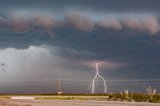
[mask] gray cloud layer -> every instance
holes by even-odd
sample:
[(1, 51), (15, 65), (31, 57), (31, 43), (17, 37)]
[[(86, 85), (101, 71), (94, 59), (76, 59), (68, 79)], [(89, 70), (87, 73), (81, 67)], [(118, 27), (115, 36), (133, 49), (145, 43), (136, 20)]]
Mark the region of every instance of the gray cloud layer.
[[(160, 26), (158, 16), (150, 14), (146, 14), (142, 15), (138, 14), (133, 15), (125, 14), (113, 16), (107, 16), (107, 15), (102, 19), (97, 17), (95, 20), (92, 16), (89, 17), (88, 15), (77, 12), (78, 13), (72, 13), (66, 14), (62, 20), (58, 20), (53, 17), (53, 15), (29, 15), (19, 14), (9, 15), (7, 18), (3, 17), (0, 18), (0, 23), (1, 29), (10, 29), (18, 33), (21, 32), (25, 32), (30, 31), (35, 32), (39, 30), (46, 32), (49, 35), (54, 35), (54, 32), (55, 28), (64, 27), (72, 27), (81, 31), (91, 31), (96, 30), (97, 27), (105, 29), (122, 30), (126, 28), (131, 30), (134, 31), (144, 32), (149, 34), (151, 35), (155, 35), (160, 32)], [(98, 16), (101, 17), (103, 17), (102, 16)]]
[(65, 16), (65, 20), (68, 26), (69, 25), (70, 25), (76, 28), (77, 29), (84, 31), (91, 31), (92, 30), (94, 26), (94, 22), (92, 22), (92, 20), (84, 15), (83, 14), (79, 14), (75, 13), (76, 14), (68, 14)]
[(83, 2), (80, 0), (68, 0), (70, 1), (62, 0), (33, 0), (35, 1), (29, 0), (16, 0), (12, 1), (8, 0), (1, 0), (0, 6), (2, 9), (0, 10), (17, 9), (22, 9), (26, 8), (33, 9), (39, 9), (43, 10), (44, 9), (58, 11), (56, 12), (64, 11), (70, 9), (78, 9), (91, 10), (95, 12), (104, 12), (108, 11), (123, 12), (123, 11), (128, 12), (133, 12), (138, 11), (136, 12), (142, 11), (146, 11), (159, 12), (160, 7), (159, 6), (159, 0), (135, 0), (123, 0), (119, 1), (115, 0), (91, 0), (83, 1)]
[(116, 78), (119, 79), (138, 79), (142, 78), (146, 79), (159, 78), (160, 72), (159, 73), (160, 67), (159, 65), (160, 61), (160, 42), (160, 25), (159, 12), (160, 8), (159, 5), (160, 1), (158, 0), (105, 0), (88, 0), (84, 1), (80, 0), (27, 0), (0, 0), (0, 62), (3, 62), (7, 64), (7, 69), (6, 73), (2, 74), (0, 78), (3, 80), (11, 79), (15, 80), (24, 79), (36, 80), (41, 79), (55, 79), (59, 78), (74, 79), (89, 79), (93, 77), (95, 73), (94, 67), (89, 67), (91, 63), (92, 66), (95, 61), (104, 61), (104, 69), (101, 69), (101, 73), (105, 78), (112, 79)]
[[(0, 50), (0, 62), (4, 62), (7, 66), (6, 69), (5, 76), (2, 75), (0, 79), (8, 81), (12, 80), (16, 81), (23, 80), (28, 80), (32, 81), (37, 80), (55, 80), (60, 78), (63, 79), (75, 79), (80, 80), (84, 79), (87, 80), (91, 79), (95, 64), (93, 60), (81, 59), (82, 60), (76, 59), (63, 57), (59, 55), (58, 55), (61, 49), (60, 48), (45, 46), (47, 45), (42, 45), (40, 46), (31, 46), (27, 49), (20, 49), (20, 50), (12, 48), (8, 48), (6, 49)], [(124, 67), (125, 65), (121, 63), (116, 63), (109, 61), (104, 61), (103, 64), (103, 71), (107, 69), (108, 70), (112, 70), (117, 69), (121, 67)], [(79, 55), (80, 53), (80, 52), (73, 50), (69, 49), (72, 54), (77, 54), (74, 52), (78, 52)], [(81, 54), (83, 54), (82, 51)]]

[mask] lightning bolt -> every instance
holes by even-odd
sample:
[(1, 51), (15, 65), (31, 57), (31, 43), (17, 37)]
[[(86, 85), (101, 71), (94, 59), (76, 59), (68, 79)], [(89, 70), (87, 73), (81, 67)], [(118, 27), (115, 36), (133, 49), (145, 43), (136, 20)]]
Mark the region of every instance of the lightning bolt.
[(105, 79), (99, 74), (99, 64), (101, 63), (96, 63), (96, 74), (89, 86), (90, 88), (91, 86), (91, 90), (92, 94), (94, 94), (95, 88), (95, 82), (97, 78), (101, 78), (103, 81), (104, 89), (104, 93), (107, 93), (107, 88)]

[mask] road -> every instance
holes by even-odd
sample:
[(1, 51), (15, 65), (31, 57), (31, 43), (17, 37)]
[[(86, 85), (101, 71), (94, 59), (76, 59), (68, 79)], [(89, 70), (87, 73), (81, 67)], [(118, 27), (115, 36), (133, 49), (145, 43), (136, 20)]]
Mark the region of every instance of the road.
[(16, 100), (6, 99), (2, 99), (4, 100), (0, 100), (0, 106), (160, 106), (160, 104), (152, 103), (145, 103), (129, 102), (123, 102), (107, 101), (99, 101), (83, 100)]

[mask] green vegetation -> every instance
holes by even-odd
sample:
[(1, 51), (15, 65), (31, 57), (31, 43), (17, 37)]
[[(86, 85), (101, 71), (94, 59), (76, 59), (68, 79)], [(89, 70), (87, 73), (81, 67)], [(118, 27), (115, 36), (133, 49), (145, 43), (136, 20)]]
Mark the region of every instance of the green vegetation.
[(35, 98), (38, 99), (47, 99), (60, 100), (108, 100), (108, 96), (42, 96), (40, 97)]
[(65, 94), (61, 95), (57, 96), (59, 95), (46, 96), (42, 95), (44, 96), (37, 96), (36, 100), (37, 99), (45, 99), (60, 100), (92, 100), (105, 101), (103, 100), (110, 101), (119, 101), (134, 102), (145, 102), (160, 103), (160, 94), (155, 94), (151, 100), (150, 95), (146, 94), (136, 93), (129, 93), (129, 92), (125, 90), (123, 93), (117, 93), (101, 94), (88, 94), (90, 95), (86, 94), (67, 94), (69, 95)]
[(153, 89), (149, 86), (148, 88), (146, 87), (147, 92), (150, 98), (150, 100), (152, 100), (154, 95), (156, 94), (156, 89)]
[(109, 94), (109, 100), (127, 101), (129, 102), (133, 101), (138, 102), (149, 102), (156, 103), (160, 103), (160, 94), (155, 94), (151, 100), (150, 95), (146, 94), (134, 93), (123, 94), (125, 93), (122, 94), (122, 93), (119, 94)]
[(106, 101), (118, 101), (135, 102), (145, 102), (160, 103), (160, 94), (154, 94), (152, 98), (151, 98), (149, 94), (145, 93), (147, 94), (137, 93), (130, 93), (126, 90), (123, 91), (125, 92), (116, 93), (100, 94), (69, 94), (55, 95), (57, 94), (51, 95), (46, 95), (48, 94), (44, 95), (45, 94), (41, 95), (2, 95), (1, 94), (0, 99), (8, 99), (12, 96), (33, 96), (37, 98), (35, 99), (41, 99), (58, 100), (89, 100)]

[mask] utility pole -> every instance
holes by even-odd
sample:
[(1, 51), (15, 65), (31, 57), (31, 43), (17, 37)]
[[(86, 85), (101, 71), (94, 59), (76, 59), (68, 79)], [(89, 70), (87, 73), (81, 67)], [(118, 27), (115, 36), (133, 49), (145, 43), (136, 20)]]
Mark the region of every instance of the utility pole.
[(60, 79), (57, 81), (58, 85), (57, 90), (57, 94), (60, 95), (64, 92), (61, 91), (61, 80)]

